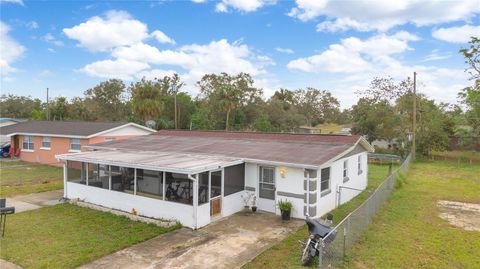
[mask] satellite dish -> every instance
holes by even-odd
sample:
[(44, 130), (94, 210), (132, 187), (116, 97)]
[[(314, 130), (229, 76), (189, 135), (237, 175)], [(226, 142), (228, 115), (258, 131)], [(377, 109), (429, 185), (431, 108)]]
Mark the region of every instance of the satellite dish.
[(152, 128), (152, 129), (155, 128), (156, 124), (157, 123), (153, 120), (147, 120), (145, 123), (147, 127)]

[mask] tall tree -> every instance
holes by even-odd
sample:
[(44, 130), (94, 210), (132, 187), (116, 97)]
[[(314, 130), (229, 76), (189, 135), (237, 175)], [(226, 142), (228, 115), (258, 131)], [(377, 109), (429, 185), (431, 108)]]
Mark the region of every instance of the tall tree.
[(41, 100), (36, 98), (35, 99), (30, 96), (20, 96), (9, 94), (11, 95), (2, 95), (0, 98), (0, 113), (2, 117), (27, 118), (29, 118), (30, 114), (32, 110), (42, 111), (43, 109)]
[(312, 88), (309, 87), (305, 90), (299, 90), (295, 91), (295, 103), (298, 108), (298, 111), (305, 117), (306, 123), (310, 126), (314, 126), (321, 123), (328, 122), (335, 122), (338, 115), (340, 113), (339, 102), (329, 91)]
[(215, 105), (218, 109), (224, 113), (225, 117), (225, 130), (229, 131), (230, 124), (229, 120), (232, 111), (253, 101), (262, 94), (262, 91), (253, 87), (253, 80), (249, 74), (241, 73), (235, 76), (232, 76), (226, 73), (222, 73), (220, 74), (208, 74), (203, 76), (201, 80), (196, 84), (200, 87), (200, 92), (203, 98), (207, 99), (209, 104)]
[(163, 106), (162, 97), (162, 90), (161, 83), (157, 80), (147, 80), (144, 78), (134, 84), (130, 86), (132, 110), (136, 114), (145, 121), (150, 120), (156, 120), (160, 118)]
[(85, 91), (85, 99), (89, 100), (92, 107), (88, 108), (95, 111), (99, 119), (104, 120), (118, 120), (123, 119), (124, 115), (125, 104), (124, 95), (125, 91), (125, 87), (124, 83), (120, 80), (116, 79), (110, 79), (110, 80), (102, 82), (94, 87)]

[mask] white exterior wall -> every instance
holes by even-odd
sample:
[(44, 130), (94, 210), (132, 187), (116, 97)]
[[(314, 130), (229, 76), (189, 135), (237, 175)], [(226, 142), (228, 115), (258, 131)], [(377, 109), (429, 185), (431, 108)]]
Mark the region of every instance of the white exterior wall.
[(112, 132), (103, 133), (100, 135), (101, 137), (120, 136), (132, 136), (147, 135), (152, 133), (151, 131), (134, 126), (130, 125), (111, 131)]
[[(321, 191), (318, 192), (317, 217), (322, 216), (338, 206), (338, 194), (339, 186), (344, 186), (352, 188), (364, 190), (368, 184), (368, 158), (367, 151), (337, 160), (330, 165), (331, 169), (331, 173), (330, 192), (322, 197)], [(359, 194), (359, 191), (342, 188), (340, 197), (342, 204), (350, 200)], [(343, 180), (343, 162), (347, 159), (349, 163), (349, 180), (344, 183)], [(362, 155), (362, 173), (358, 175), (357, 162), (358, 155)], [(321, 170), (318, 170), (318, 190), (320, 190), (320, 181)]]
[(229, 216), (235, 213), (239, 212), (243, 210), (245, 205), (243, 200), (242, 195), (245, 196), (247, 192), (243, 191), (240, 191), (223, 197), (222, 204), (222, 216), (224, 217)]
[(197, 228), (199, 228), (203, 227), (207, 225), (211, 222), (210, 211), (210, 202), (208, 202), (198, 206), (197, 211)]
[(127, 212), (131, 212), (132, 208), (135, 208), (139, 215), (148, 217), (179, 221), (185, 226), (192, 228), (194, 228), (195, 224), (193, 212), (193, 206), (179, 203), (166, 201), (120, 192), (69, 182), (66, 182), (66, 197), (70, 199), (77, 199), (90, 203)]

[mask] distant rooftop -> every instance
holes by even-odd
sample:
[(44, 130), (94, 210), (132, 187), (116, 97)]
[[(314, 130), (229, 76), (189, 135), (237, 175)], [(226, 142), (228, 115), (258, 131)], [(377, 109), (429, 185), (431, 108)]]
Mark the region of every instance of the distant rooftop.
[(75, 136), (85, 137), (104, 131), (127, 124), (127, 122), (97, 122), (75, 121), (26, 121), (20, 123), (3, 127), (0, 128), (0, 132), (2, 135), (21, 134), (39, 134), (52, 135)]

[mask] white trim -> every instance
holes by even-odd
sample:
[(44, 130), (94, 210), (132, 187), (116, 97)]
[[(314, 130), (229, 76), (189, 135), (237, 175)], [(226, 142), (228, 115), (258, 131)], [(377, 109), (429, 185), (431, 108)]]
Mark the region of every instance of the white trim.
[(15, 135), (19, 135), (36, 136), (44, 136), (55, 137), (70, 138), (74, 138), (85, 139), (89, 137), (85, 136), (69, 135), (54, 134), (36, 133), (30, 133), (18, 132), (16, 133), (12, 133), (5, 136), (10, 137)]
[(106, 130), (87, 136), (87, 138), (90, 138), (102, 135), (103, 134), (113, 131), (126, 127), (131, 126), (139, 128), (153, 133), (157, 131), (155, 130), (132, 122), (129, 122), (129, 123)]
[(69, 149), (68, 152), (71, 153), (79, 153), (82, 151), (80, 150), (75, 150)]
[(35, 150), (23, 149), (22, 147), (21, 152), (27, 152), (31, 153), (35, 152)]
[(317, 168), (321, 169), (329, 166), (334, 162), (340, 159), (338, 158), (348, 153), (355, 149), (356, 146), (360, 143), (367, 151), (368, 152), (374, 152), (374, 148), (367, 142), (363, 136), (360, 136), (360, 137), (356, 143), (352, 146), (343, 152), (337, 155), (325, 162)]
[(51, 150), (51, 147), (46, 148), (48, 147), (40, 147), (40, 150)]

